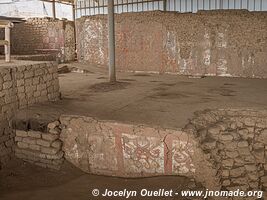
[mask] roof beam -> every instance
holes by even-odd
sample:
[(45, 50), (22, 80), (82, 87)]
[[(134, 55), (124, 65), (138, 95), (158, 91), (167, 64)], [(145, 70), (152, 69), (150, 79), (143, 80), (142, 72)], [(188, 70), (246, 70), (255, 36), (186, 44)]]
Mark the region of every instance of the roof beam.
[(74, 5), (74, 1), (76, 0), (41, 0), (42, 1), (52, 3), (54, 1), (57, 3), (59, 3), (69, 5)]

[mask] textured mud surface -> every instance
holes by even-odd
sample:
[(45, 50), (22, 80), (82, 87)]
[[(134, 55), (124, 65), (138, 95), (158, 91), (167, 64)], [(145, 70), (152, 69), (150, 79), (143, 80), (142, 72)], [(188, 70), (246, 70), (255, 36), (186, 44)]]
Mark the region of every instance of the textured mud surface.
[[(195, 111), (203, 110), (209, 108), (267, 108), (267, 92), (266, 90), (267, 80), (263, 79), (246, 79), (242, 78), (210, 77), (199, 79), (192, 79), (185, 76), (165, 75), (149, 74), (149, 76), (134, 76), (134, 73), (118, 73), (118, 82), (128, 83), (119, 89), (103, 92), (95, 91), (89, 88), (95, 85), (106, 86), (108, 72), (98, 67), (73, 63), (68, 66), (83, 69), (87, 68), (91, 73), (71, 73), (63, 74), (59, 77), (62, 100), (52, 104), (45, 104), (31, 108), (36, 113), (48, 113), (52, 110), (54, 112), (87, 116), (91, 116), (105, 120), (113, 120), (140, 124), (157, 125), (164, 128), (182, 128), (188, 123), (188, 119), (192, 118)], [(107, 86), (108, 89), (114, 86)]]
[(91, 86), (90, 85), (90, 90), (93, 92), (110, 92), (110, 91), (126, 89), (126, 87), (131, 83), (123, 82), (116, 82), (114, 83), (105, 82), (101, 83), (95, 84)]
[[(267, 63), (266, 56), (267, 12), (250, 12), (243, 10), (221, 11), (202, 11), (195, 14), (189, 13), (181, 14), (177, 12), (159, 12), (127, 13), (115, 15), (116, 37), (116, 53), (117, 57), (116, 64), (117, 68), (126, 71), (152, 71), (162, 73), (168, 72), (186, 75), (203, 76), (203, 75), (214, 76), (257, 77), (267, 77), (266, 65)], [(108, 60), (108, 48), (107, 17), (103, 15), (79, 18), (77, 22), (77, 30), (78, 42), (77, 46), (78, 50), (78, 60), (82, 62), (87, 62), (107, 66)]]
[[(18, 161), (12, 163), (6, 168), (0, 171), (0, 200), (20, 200), (24, 199), (31, 200), (57, 200), (61, 199), (68, 200), (88, 200), (124, 199), (126, 198), (112, 198), (92, 197), (92, 190), (96, 188), (100, 190), (101, 194), (105, 189), (116, 190), (123, 190), (121, 189), (135, 190), (139, 191), (144, 188), (151, 190), (159, 190), (159, 188), (172, 189), (176, 191), (192, 189), (197, 190), (203, 190), (203, 187), (194, 181), (184, 177), (158, 177), (139, 179), (126, 179), (111, 177), (97, 176), (85, 174), (66, 163), (65, 163), (64, 167), (60, 172), (48, 170)], [(179, 197), (171, 198), (163, 198), (159, 197), (159, 200), (172, 199), (183, 200)], [(132, 198), (138, 200), (142, 197), (139, 196)], [(141, 198), (145, 200), (150, 198)]]

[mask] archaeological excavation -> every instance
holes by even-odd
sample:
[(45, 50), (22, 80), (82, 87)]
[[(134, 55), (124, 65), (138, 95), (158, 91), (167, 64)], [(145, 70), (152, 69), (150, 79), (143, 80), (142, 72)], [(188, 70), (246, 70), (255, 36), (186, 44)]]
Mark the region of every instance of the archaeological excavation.
[(267, 1), (262, 0), (61, 0), (4, 0), (0, 6), (0, 200), (93, 200), (126, 199), (146, 200), (189, 199), (244, 199), (248, 200), (267, 199)]

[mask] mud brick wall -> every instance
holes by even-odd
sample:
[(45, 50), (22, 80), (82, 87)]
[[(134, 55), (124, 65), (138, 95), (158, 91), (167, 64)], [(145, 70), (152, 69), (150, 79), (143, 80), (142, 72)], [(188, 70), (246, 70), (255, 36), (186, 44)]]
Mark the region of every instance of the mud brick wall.
[(212, 177), (215, 177), (208, 165), (203, 165), (203, 161), (208, 162), (204, 154), (200, 151), (193, 137), (180, 130), (176, 130), (162, 129), (158, 127), (150, 127), (142, 125), (137, 125), (120, 123), (109, 121), (101, 121), (90, 117), (63, 115), (60, 116), (61, 130), (60, 138), (63, 143), (63, 148), (65, 159), (72, 163), (79, 168), (88, 173), (125, 177), (141, 177), (159, 175), (178, 175), (187, 176), (193, 178), (197, 181), (210, 188), (215, 188), (218, 184)]
[[(241, 77), (262, 77), (267, 78), (267, 70), (266, 66), (267, 62), (267, 12), (251, 12), (241, 10), (237, 11), (202, 11), (195, 14), (190, 13), (182, 14), (171, 12), (159, 12), (131, 13), (120, 14), (115, 16), (116, 46), (116, 62), (117, 68), (121, 70), (138, 71), (150, 71), (164, 73), (166, 72), (187, 75), (228, 76)], [(107, 18), (105, 15), (97, 16), (83, 17), (77, 20), (77, 48), (79, 61), (102, 65), (108, 65), (108, 45)]]
[[(57, 115), (47, 121), (46, 117), (35, 119), (31, 118), (27, 119), (21, 118), (16, 125), (16, 155), (26, 161), (32, 162), (43, 167), (60, 168), (64, 158), (85, 172), (95, 174), (126, 177), (140, 177), (160, 175), (176, 175), (189, 177), (210, 190), (225, 190), (234, 191), (238, 189), (245, 191), (258, 190), (267, 191), (267, 161), (266, 156), (267, 150), (267, 110), (231, 109), (217, 109), (197, 112), (185, 127), (181, 130), (165, 129), (143, 125), (120, 123), (112, 121), (100, 120), (91, 117), (72, 115)], [(53, 146), (56, 140), (58, 145)], [(54, 155), (52, 159), (48, 156)]]
[(0, 131), (0, 169), (1, 171), (1, 167), (9, 161), (12, 153), (14, 149), (14, 138), (15, 134), (12, 128), (12, 126), (11, 121), (6, 118), (1, 114)]
[(59, 86), (57, 70), (57, 65), (52, 62), (32, 62), (22, 61), (18, 64), (2, 64), (0, 74), (0, 107), (1, 109), (0, 118), (0, 167), (5, 164), (10, 157), (13, 150), (14, 145), (14, 140), (15, 134), (12, 128), (12, 120), (17, 110), (24, 107), (31, 105), (35, 103), (47, 101), (56, 101), (59, 97)]
[(59, 135), (60, 131), (56, 128), (59, 124), (58, 120), (57, 122), (49, 123), (47, 127), (46, 131), (37, 129), (36, 132), (32, 126), (30, 130), (16, 130), (16, 134), (15, 141), (16, 141), (15, 156), (33, 164), (38, 165), (45, 168), (60, 169), (61, 165), (64, 161), (62, 148), (62, 143), (59, 139)]
[(205, 154), (209, 156), (213, 166), (218, 171), (216, 173), (221, 185), (221, 189), (232, 190), (239, 189), (244, 191), (253, 190), (261, 190), (266, 191), (267, 187), (267, 116), (267, 111), (265, 110), (258, 111), (248, 110), (216, 110), (211, 111), (207, 110), (207, 111), (197, 113), (195, 118), (191, 120), (191, 122), (184, 131), (190, 132), (194, 134), (198, 140), (200, 146)]
[[(56, 54), (60, 62), (64, 62), (71, 61), (75, 59), (75, 41), (74, 26), (74, 22), (65, 20), (61, 20), (49, 18), (31, 18), (26, 21), (21, 23), (16, 23), (14, 27), (11, 31), (11, 54), (23, 55), (41, 53), (52, 53)], [(3, 37), (3, 35), (0, 31), (0, 37)]]

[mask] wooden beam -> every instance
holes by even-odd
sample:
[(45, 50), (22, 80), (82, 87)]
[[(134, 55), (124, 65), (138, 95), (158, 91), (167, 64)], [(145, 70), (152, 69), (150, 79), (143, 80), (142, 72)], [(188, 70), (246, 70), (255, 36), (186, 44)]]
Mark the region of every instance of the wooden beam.
[(0, 28), (10, 27), (11, 28), (14, 26), (12, 22), (7, 20), (0, 20)]
[(7, 45), (8, 45), (9, 42), (6, 40), (0, 40), (0, 46)]
[(11, 50), (10, 52), (11, 46), (11, 40), (10, 31), (13, 26), (14, 28), (14, 24), (10, 21), (6, 20), (0, 20), (0, 28), (4, 28), (5, 30), (5, 40), (0, 40), (0, 45), (4, 45), (5, 47), (5, 60), (6, 62), (10, 62), (11, 58)]
[[(74, 0), (65, 0), (67, 1), (61, 0), (63, 1), (59, 0), (56, 0), (57, 4), (58, 3), (69, 5), (74, 5)], [(40, 1), (52, 3), (54, 1), (52, 0), (42, 0)]]
[(10, 21), (4, 20), (0, 20), (0, 26), (3, 27), (8, 26), (10, 23)]
[(5, 58), (6, 62), (10, 62), (11, 60), (11, 40), (10, 31), (12, 26), (11, 25), (12, 23), (9, 24), (9, 25), (5, 27), (5, 40), (8, 42), (6, 46), (5, 44)]

